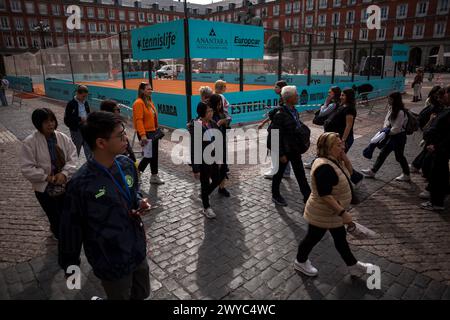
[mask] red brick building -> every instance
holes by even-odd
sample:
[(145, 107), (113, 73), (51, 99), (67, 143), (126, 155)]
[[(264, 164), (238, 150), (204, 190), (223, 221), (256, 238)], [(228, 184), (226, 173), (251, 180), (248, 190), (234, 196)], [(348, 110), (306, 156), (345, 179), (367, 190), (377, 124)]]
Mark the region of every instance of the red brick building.
[[(363, 0), (253, 0), (256, 15), (260, 16), (265, 27), (269, 29), (289, 31), (283, 33), (283, 44), (286, 53), (291, 54), (294, 60), (305, 60), (308, 39), (305, 33), (313, 33), (313, 58), (330, 58), (333, 36), (338, 38), (338, 57), (348, 61), (352, 53), (352, 40), (358, 40), (358, 58), (368, 55), (369, 43), (373, 43), (375, 55), (381, 54), (385, 42), (405, 43), (411, 45), (410, 62), (415, 65), (425, 65), (436, 60), (428, 57), (438, 54), (440, 45), (445, 45), (445, 51), (450, 53), (450, 21), (449, 16), (450, 0), (436, 0), (430, 1), (416, 0), (383, 1)], [(135, 1), (129, 0), (0, 0), (0, 55), (6, 55), (29, 51), (42, 46), (43, 41), (47, 48), (61, 46), (68, 43), (96, 40), (115, 35), (120, 31), (129, 30), (151, 24), (183, 18), (183, 3), (179, 1), (159, 0), (159, 4), (152, 0)], [(237, 22), (240, 14), (245, 11), (241, 1), (227, 0), (204, 6), (189, 3), (190, 15), (194, 17), (219, 21)], [(367, 30), (365, 10), (372, 3), (381, 7), (382, 30)], [(80, 6), (82, 13), (82, 29), (74, 32), (67, 29), (66, 20), (69, 15), (66, 11), (67, 6), (73, 4)], [(269, 53), (278, 47), (278, 32), (269, 30), (266, 34), (266, 45)], [(34, 31), (33, 27), (40, 21), (50, 26), (50, 31), (44, 34)], [(125, 40), (125, 50), (128, 44)]]

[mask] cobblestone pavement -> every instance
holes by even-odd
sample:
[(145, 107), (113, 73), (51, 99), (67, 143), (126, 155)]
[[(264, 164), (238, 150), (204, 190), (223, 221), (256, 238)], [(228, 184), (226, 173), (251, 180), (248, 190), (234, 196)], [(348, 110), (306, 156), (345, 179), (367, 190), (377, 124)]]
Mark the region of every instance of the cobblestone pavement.
[[(449, 211), (439, 214), (420, 210), (417, 195), (424, 186), (424, 180), (418, 175), (412, 175), (412, 184), (392, 181), (402, 171), (391, 154), (375, 180), (366, 180), (358, 193), (363, 202), (352, 209), (355, 219), (376, 232), (378, 236), (369, 240), (357, 240), (349, 236), (356, 258), (379, 265), (382, 271), (381, 290), (369, 290), (364, 279), (355, 279), (348, 276), (345, 265), (336, 252), (331, 238), (328, 234), (311, 254), (311, 260), (319, 268), (319, 276), (314, 279), (305, 277), (294, 271), (292, 264), (299, 242), (305, 234), (306, 224), (302, 217), (303, 207), (301, 195), (294, 179), (284, 179), (282, 189), (290, 206), (283, 208), (274, 207), (270, 197), (270, 181), (261, 177), (261, 168), (254, 165), (232, 165), (228, 188), (233, 196), (222, 199), (217, 193), (213, 194), (211, 203), (218, 216), (214, 221), (203, 218), (199, 197), (199, 183), (193, 179), (190, 169), (187, 165), (174, 165), (169, 159), (174, 142), (166, 140), (162, 143), (160, 171), (167, 184), (157, 187), (149, 186), (149, 175), (143, 175), (142, 189), (151, 199), (154, 208), (144, 218), (150, 249), (149, 260), (151, 273), (152, 299), (450, 299)], [(67, 290), (63, 276), (56, 263), (56, 242), (50, 238), (48, 223), (33, 194), (30, 185), (20, 174), (18, 154), (21, 140), (34, 130), (29, 117), (34, 108), (45, 106), (55, 111), (60, 122), (60, 130), (67, 133), (67, 129), (62, 122), (63, 105), (38, 98), (24, 101), (22, 108), (15, 106), (0, 108), (0, 299), (88, 299), (95, 295), (104, 297), (104, 292), (86, 260), (82, 259), (82, 290)], [(360, 156), (362, 150), (383, 121), (385, 100), (377, 102), (373, 112), (361, 107), (355, 125), (356, 141), (349, 154), (356, 168), (367, 168), (371, 162)], [(406, 157), (410, 160), (417, 154), (420, 137), (417, 133), (408, 139)], [(311, 124), (312, 114), (306, 114), (302, 116), (311, 129), (315, 140), (322, 130)], [(307, 160), (313, 157), (313, 147), (303, 158)], [(411, 100), (408, 94), (404, 101)]]

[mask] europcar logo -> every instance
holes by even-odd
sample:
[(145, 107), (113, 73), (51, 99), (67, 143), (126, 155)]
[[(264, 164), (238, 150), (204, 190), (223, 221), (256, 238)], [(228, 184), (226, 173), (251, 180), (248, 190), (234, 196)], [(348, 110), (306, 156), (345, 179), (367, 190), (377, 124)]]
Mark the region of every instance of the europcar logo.
[(235, 36), (234, 38), (234, 42), (235, 46), (240, 47), (259, 47), (261, 42), (261, 40), (260, 39), (250, 38), (242, 38), (238, 36)]
[(228, 43), (227, 39), (222, 38), (218, 37), (214, 29), (212, 28), (209, 33), (208, 36), (204, 37), (198, 37), (196, 40), (197, 47), (204, 49), (225, 49), (228, 47)]
[(170, 32), (166, 32), (162, 34), (162, 35), (158, 33), (157, 35), (150, 37), (146, 38), (148, 37), (141, 38), (137, 40), (137, 45), (138, 49), (143, 51), (154, 50), (169, 49), (175, 45), (176, 41), (176, 36), (174, 33)]

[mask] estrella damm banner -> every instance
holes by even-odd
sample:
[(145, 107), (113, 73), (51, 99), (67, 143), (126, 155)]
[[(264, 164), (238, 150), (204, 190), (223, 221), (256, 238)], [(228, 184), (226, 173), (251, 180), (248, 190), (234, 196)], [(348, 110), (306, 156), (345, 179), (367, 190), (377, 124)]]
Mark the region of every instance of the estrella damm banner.
[[(189, 32), (190, 54), (190, 58), (245, 58), (262, 59), (264, 55), (264, 29), (262, 27), (189, 19)], [(149, 59), (184, 58), (184, 25), (183, 20), (177, 20), (167, 23), (157, 24), (142, 28), (131, 30), (133, 59), (138, 59), (145, 60)]]

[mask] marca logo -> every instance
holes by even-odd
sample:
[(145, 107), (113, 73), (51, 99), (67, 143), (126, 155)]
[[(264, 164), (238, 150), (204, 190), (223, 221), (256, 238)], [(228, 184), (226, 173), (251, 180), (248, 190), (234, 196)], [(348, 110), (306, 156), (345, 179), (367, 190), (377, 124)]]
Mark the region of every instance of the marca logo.
[(165, 32), (163, 35), (159, 34), (155, 36), (148, 38), (144, 38), (138, 39), (137, 44), (138, 49), (143, 51), (154, 50), (169, 49), (176, 44), (176, 36), (174, 33), (170, 32)]
[(267, 81), (266, 76), (260, 76), (254, 79), (256, 80), (253, 81), (257, 82), (261, 82), (265, 83)]
[(259, 47), (260, 45), (261, 40), (260, 39), (248, 38), (242, 38), (238, 36), (235, 36), (234, 40), (234, 44), (239, 47)]
[(165, 114), (173, 116), (177, 116), (177, 110), (176, 106), (171, 105), (159, 104), (158, 105), (158, 112), (161, 114)]

